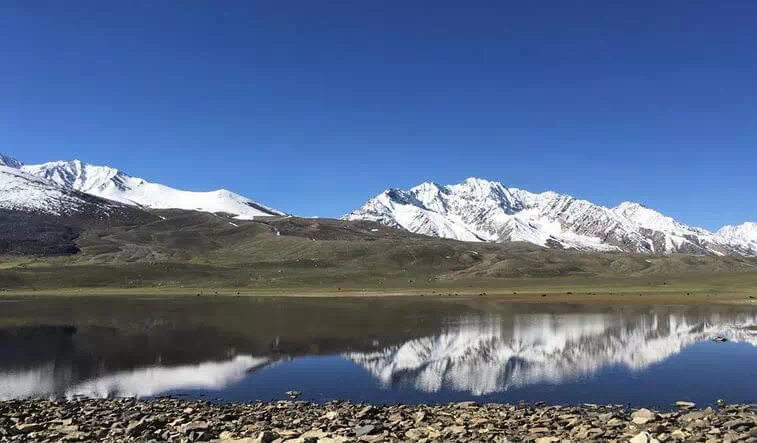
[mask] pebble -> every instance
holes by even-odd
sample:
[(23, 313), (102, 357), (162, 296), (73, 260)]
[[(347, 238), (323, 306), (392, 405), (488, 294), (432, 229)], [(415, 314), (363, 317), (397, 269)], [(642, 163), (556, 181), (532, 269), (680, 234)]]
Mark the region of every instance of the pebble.
[(645, 424), (652, 421), (656, 420), (656, 414), (648, 409), (643, 408), (633, 412), (631, 415), (633, 423), (638, 424)]
[(757, 412), (754, 405), (729, 405), (724, 408), (696, 410), (687, 403), (680, 407), (684, 412), (658, 411), (646, 408), (632, 411), (618, 405), (596, 405), (564, 406), (540, 404), (479, 404), (471, 402), (434, 405), (400, 405), (384, 406), (338, 402), (320, 404), (292, 401), (223, 404), (168, 398), (149, 400), (119, 399), (78, 399), (68, 401), (35, 399), (0, 401), (0, 442), (98, 441), (107, 443), (159, 441), (163, 442), (272, 443), (320, 443), (405, 441), (432, 442), (526, 441), (540, 443), (552, 443), (562, 441), (612, 441), (638, 443), (664, 443), (678, 441), (754, 441), (757, 436)]
[(692, 409), (696, 407), (696, 404), (692, 402), (684, 401), (678, 401), (675, 403), (679, 408), (684, 409)]

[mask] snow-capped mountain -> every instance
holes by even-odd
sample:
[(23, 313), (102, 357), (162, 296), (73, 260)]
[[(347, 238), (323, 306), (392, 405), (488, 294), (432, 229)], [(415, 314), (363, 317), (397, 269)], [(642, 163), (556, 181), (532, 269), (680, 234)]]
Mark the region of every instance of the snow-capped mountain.
[(116, 213), (121, 214), (125, 206), (119, 203), (103, 200), (74, 190), (63, 188), (47, 180), (24, 172), (14, 167), (4, 166), (11, 163), (2, 158), (3, 165), (0, 165), (0, 208), (6, 210), (63, 216), (79, 214), (85, 214), (98, 218), (106, 218)]
[(124, 204), (157, 209), (176, 209), (195, 210), (216, 213), (221, 212), (231, 214), (240, 219), (250, 219), (260, 216), (283, 215), (283, 213), (242, 196), (223, 189), (209, 192), (195, 192), (179, 190), (163, 185), (149, 182), (141, 178), (131, 176), (117, 169), (107, 166), (100, 166), (84, 163), (78, 160), (52, 162), (34, 165), (24, 165), (11, 159), (6, 164), (16, 168), (23, 173), (43, 179), (64, 189), (74, 190)]
[(17, 169), (24, 165), (23, 164), (22, 162), (12, 157), (0, 153), (0, 166), (5, 166)]
[(727, 225), (716, 232), (721, 237), (726, 239), (734, 243), (743, 243), (751, 246), (752, 250), (757, 250), (757, 223), (751, 222), (746, 222), (741, 225), (735, 226)]
[(599, 251), (619, 251), (649, 253), (674, 253), (757, 255), (757, 244), (745, 241), (736, 235), (729, 236), (686, 225), (637, 203), (625, 202), (612, 209), (567, 195), (552, 192), (534, 193), (515, 188), (507, 188), (500, 183), (477, 178), (470, 178), (461, 183), (444, 186), (433, 183), (424, 183), (409, 190), (390, 189), (370, 200), (362, 207), (345, 216), (346, 220), (368, 220), (422, 234), (466, 241), (523, 241), (549, 247)]
[(696, 342), (722, 336), (733, 342), (747, 343), (757, 347), (757, 336), (752, 329), (757, 322), (757, 315), (745, 312), (726, 319), (718, 314), (702, 316), (660, 312), (628, 318), (603, 313), (568, 315), (562, 314), (524, 315), (515, 317), (512, 323), (504, 322), (495, 316), (471, 318), (462, 324), (448, 327), (439, 334), (415, 339), (374, 352), (348, 353), (345, 357), (364, 367), (385, 386), (407, 384), (426, 392), (436, 392), (445, 387), (478, 395), (483, 395), (538, 383), (553, 383), (589, 375), (609, 366), (622, 366), (634, 371), (639, 371), (679, 353)]

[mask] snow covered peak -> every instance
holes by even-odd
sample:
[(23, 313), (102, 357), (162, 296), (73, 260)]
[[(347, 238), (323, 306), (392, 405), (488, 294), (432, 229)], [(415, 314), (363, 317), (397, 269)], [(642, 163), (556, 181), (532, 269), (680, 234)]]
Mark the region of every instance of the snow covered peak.
[(118, 204), (101, 200), (80, 192), (62, 187), (48, 180), (25, 172), (16, 168), (0, 165), (0, 208), (7, 210), (40, 213), (60, 216), (76, 214), (85, 212), (98, 218), (107, 217), (124, 207)]
[[(119, 176), (126, 177), (126, 175), (114, 168), (107, 166), (103, 166), (89, 165), (77, 159), (70, 161), (57, 161), (34, 165), (27, 165), (22, 167), (23, 171), (44, 178), (61, 186), (100, 196), (100, 193), (105, 192), (110, 183), (118, 181)], [(111, 199), (127, 203), (119, 199), (111, 198)]]
[(473, 177), (469, 177), (459, 184), (449, 186), (459, 192), (466, 192), (471, 195), (479, 197), (479, 198), (491, 195), (497, 195), (507, 191), (505, 187), (501, 183), (492, 181), (485, 179)]
[(746, 222), (738, 226), (728, 225), (718, 230), (717, 234), (727, 239), (734, 241), (739, 241), (753, 243), (757, 248), (757, 223), (753, 222)]
[(422, 234), (462, 240), (502, 242), (507, 241), (524, 241), (543, 246), (596, 251), (619, 251), (649, 253), (664, 253), (681, 252), (701, 254), (724, 254), (757, 255), (757, 245), (711, 233), (701, 228), (691, 227), (637, 203), (625, 202), (614, 208), (609, 208), (570, 196), (553, 192), (532, 193), (518, 188), (508, 188), (495, 181), (472, 177), (457, 184), (444, 186), (428, 182), (407, 190), (391, 189), (349, 214), (344, 218), (370, 220)]
[(647, 208), (640, 203), (628, 201), (625, 201), (616, 206), (613, 210), (621, 212), (634, 212)]
[(10, 156), (0, 153), (0, 166), (4, 166), (16, 169), (20, 168), (23, 164), (22, 162)]
[(484, 188), (501, 187), (501, 183), (482, 178), (474, 177), (469, 177), (464, 180), (462, 184), (464, 184), (470, 187)]
[(635, 223), (642, 228), (664, 232), (672, 232), (680, 234), (685, 234), (694, 231), (701, 233), (707, 232), (700, 228), (693, 228), (677, 221), (671, 217), (662, 214), (639, 203), (631, 202), (624, 202), (614, 208), (613, 211), (625, 218)]
[(42, 164), (21, 166), (21, 171), (43, 178), (64, 188), (71, 189), (126, 204), (159, 209), (166, 209), (170, 208), (232, 214), (241, 219), (250, 219), (260, 216), (283, 215), (281, 212), (224, 189), (207, 192), (195, 192), (179, 190), (159, 184), (149, 182), (141, 178), (131, 176), (113, 167), (88, 164), (79, 160), (55, 161)]

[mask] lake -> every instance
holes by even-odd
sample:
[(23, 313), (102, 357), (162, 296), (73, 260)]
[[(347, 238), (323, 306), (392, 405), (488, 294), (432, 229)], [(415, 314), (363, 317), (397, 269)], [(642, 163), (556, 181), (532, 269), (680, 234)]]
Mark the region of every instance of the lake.
[(287, 400), (287, 390), (301, 391), (299, 399), (320, 402), (336, 399), (380, 403), (434, 403), (471, 400), (482, 402), (613, 403), (669, 408), (677, 400), (689, 400), (705, 406), (721, 398), (733, 403), (757, 401), (757, 311), (754, 307), (718, 305), (669, 306), (514, 303), (495, 298), (431, 297), (340, 298), (208, 297), (114, 297), (0, 298), (0, 399), (31, 397), (65, 397), (174, 396), (222, 401)]

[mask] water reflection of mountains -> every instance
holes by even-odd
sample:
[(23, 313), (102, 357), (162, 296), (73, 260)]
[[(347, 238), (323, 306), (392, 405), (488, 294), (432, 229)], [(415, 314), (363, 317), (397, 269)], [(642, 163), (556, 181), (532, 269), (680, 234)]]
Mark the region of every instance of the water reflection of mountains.
[(251, 336), (218, 328), (193, 326), (190, 330), (180, 325), (153, 325), (140, 328), (121, 329), (111, 326), (80, 326), (62, 325), (29, 326), (0, 329), (0, 400), (5, 399), (34, 396), (69, 396), (78, 394), (97, 397), (116, 396), (150, 396), (169, 391), (198, 389), (203, 390), (221, 389), (255, 371), (273, 363), (305, 355), (335, 355), (350, 350), (365, 350), (372, 346), (373, 340), (343, 339), (326, 337), (305, 342), (289, 340), (255, 331)]
[(720, 334), (735, 342), (757, 343), (754, 327), (757, 323), (757, 313), (734, 309), (614, 308), (581, 312), (543, 307), (508, 307), (501, 309), (453, 311), (443, 313), (419, 311), (403, 316), (377, 314), (361, 308), (359, 314), (335, 325), (332, 318), (322, 322), (317, 315), (309, 321), (290, 322), (263, 309), (248, 326), (234, 325), (234, 316), (228, 321), (187, 322), (161, 314), (145, 318), (108, 319), (90, 316), (76, 326), (25, 325), (0, 327), (0, 399), (34, 396), (148, 396), (185, 390), (219, 390), (243, 379), (252, 372), (281, 361), (308, 355), (344, 356), (365, 368), (383, 385), (409, 385), (430, 393), (445, 387), (477, 394), (489, 393), (540, 382), (557, 382), (594, 373), (602, 367), (618, 364), (636, 371), (665, 359), (697, 341)]
[(670, 313), (649, 313), (643, 315), (627, 317), (607, 314), (568, 315), (564, 316), (542, 315), (517, 316), (511, 325), (505, 326), (496, 318), (477, 318), (436, 335), (412, 340), (374, 352), (345, 354), (353, 361), (363, 366), (384, 385), (409, 385), (426, 392), (434, 392), (446, 387), (479, 395), (504, 391), (510, 388), (545, 382), (559, 382), (592, 374), (604, 367), (618, 365), (634, 370), (641, 370), (681, 352), (686, 347), (696, 342), (721, 336), (732, 342), (742, 342), (757, 346), (757, 314), (742, 314), (728, 317), (717, 314), (707, 316)]

